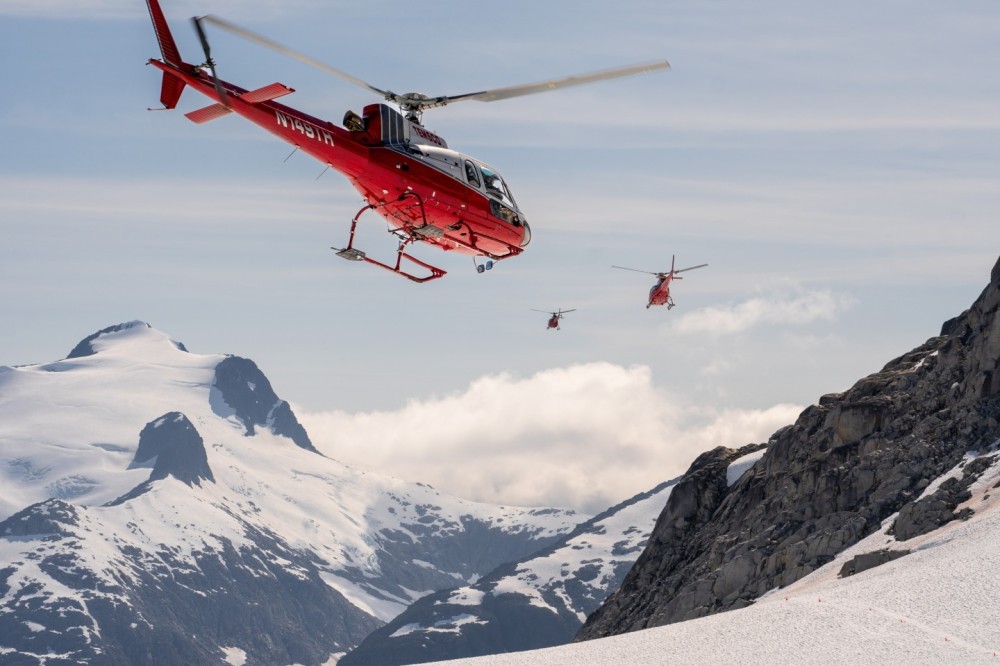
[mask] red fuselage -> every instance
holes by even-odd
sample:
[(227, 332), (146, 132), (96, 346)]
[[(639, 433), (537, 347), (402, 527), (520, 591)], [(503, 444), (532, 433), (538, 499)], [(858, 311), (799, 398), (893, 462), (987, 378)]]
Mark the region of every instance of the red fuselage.
[[(190, 65), (176, 66), (153, 58), (148, 63), (219, 103), (186, 115), (196, 122), (205, 122), (232, 112), (241, 116), (346, 176), (372, 209), (380, 213), (400, 236), (466, 254), (501, 259), (519, 254), (530, 239), (529, 227), (499, 175), (483, 163), (449, 149), (441, 138), (382, 103), (369, 105), (351, 131), (273, 101), (274, 98), (293, 91), (277, 83), (251, 92), (221, 80), (217, 82), (204, 70)], [(491, 182), (496, 183), (496, 189), (488, 188)]]
[(680, 279), (668, 274), (668, 275), (658, 278), (657, 282), (650, 290), (647, 308), (658, 305), (665, 305), (672, 306), (672, 302), (670, 298), (670, 284), (673, 278)]

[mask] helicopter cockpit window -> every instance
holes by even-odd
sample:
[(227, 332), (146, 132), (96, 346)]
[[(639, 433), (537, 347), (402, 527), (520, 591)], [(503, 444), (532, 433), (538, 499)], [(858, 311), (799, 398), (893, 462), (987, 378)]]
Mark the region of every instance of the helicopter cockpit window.
[(466, 159), (465, 164), (465, 169), (468, 182), (472, 185), (478, 188), (480, 187), (479, 173), (478, 170), (472, 162)]
[(500, 175), (488, 167), (481, 165), (481, 170), (487, 193), (509, 206), (513, 208), (515, 205), (509, 191)]

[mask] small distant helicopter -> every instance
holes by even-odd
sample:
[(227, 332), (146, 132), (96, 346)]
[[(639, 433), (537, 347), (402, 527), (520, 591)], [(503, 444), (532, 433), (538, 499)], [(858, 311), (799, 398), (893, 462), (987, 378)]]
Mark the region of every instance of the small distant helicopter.
[[(367, 203), (352, 219), (348, 244), (336, 254), (348, 260), (368, 262), (419, 283), (443, 277), (447, 272), (413, 256), (405, 250), (411, 243), (422, 243), (471, 256), (479, 274), (492, 268), (494, 262), (519, 255), (532, 238), (527, 220), (498, 171), (480, 161), (450, 149), (444, 139), (421, 124), (422, 111), (465, 100), (488, 102), (669, 68), (665, 60), (527, 84), (456, 95), (432, 97), (419, 93), (399, 94), (380, 88), (220, 18), (209, 15), (192, 19), (206, 59), (200, 66), (182, 60), (158, 0), (146, 0), (163, 59), (151, 59), (147, 62), (163, 72), (160, 100), (165, 110), (175, 108), (186, 85), (214, 100), (209, 106), (184, 114), (195, 123), (204, 123), (234, 112), (345, 175)], [(253, 41), (373, 92), (400, 109), (381, 103), (365, 105), (361, 115), (347, 110), (341, 127), (273, 101), (295, 91), (279, 82), (249, 91), (218, 78), (204, 27), (206, 23)], [(389, 230), (399, 241), (394, 264), (379, 262), (354, 246), (355, 232), (362, 213), (374, 209), (389, 223)], [(403, 259), (417, 266), (410, 272), (400, 267)]]
[(533, 311), (546, 313), (551, 315), (547, 323), (547, 330), (552, 329), (561, 330), (559, 322), (566, 313), (575, 311), (575, 309), (563, 310), (559, 309), (554, 312), (540, 310), (532, 308)]
[(708, 264), (702, 264), (681, 269), (675, 269), (675, 257), (672, 256), (671, 268), (669, 272), (653, 272), (618, 266), (611, 266), (615, 268), (651, 274), (657, 276), (657, 282), (651, 289), (649, 293), (649, 299), (646, 308), (656, 305), (666, 305), (668, 310), (672, 309), (675, 305), (670, 293), (670, 285), (673, 279), (684, 279), (676, 274), (683, 272), (708, 266)]

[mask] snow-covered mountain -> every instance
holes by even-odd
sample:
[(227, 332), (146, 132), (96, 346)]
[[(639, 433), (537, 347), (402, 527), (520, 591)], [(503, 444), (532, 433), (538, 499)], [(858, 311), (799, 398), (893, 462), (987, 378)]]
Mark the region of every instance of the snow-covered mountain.
[(557, 543), (528, 558), (501, 566), (475, 583), (445, 590), (423, 597), (388, 624), (375, 631), (339, 662), (341, 666), (386, 666), (509, 652), (562, 644), (570, 642), (587, 617), (612, 592), (616, 590), (643, 548), (676, 480), (672, 480), (632, 498), (587, 521)]
[(195, 354), (144, 322), (128, 322), (88, 336), (62, 361), (0, 370), (0, 655), (60, 655), (67, 660), (98, 659), (105, 663), (201, 663), (226, 659), (251, 663), (320, 663), (350, 648), (413, 601), (433, 591), (475, 581), (504, 562), (521, 558), (555, 542), (587, 517), (567, 509), (501, 507), (470, 502), (438, 493), (431, 487), (358, 471), (318, 452), (288, 406), (253, 362), (236, 356)]

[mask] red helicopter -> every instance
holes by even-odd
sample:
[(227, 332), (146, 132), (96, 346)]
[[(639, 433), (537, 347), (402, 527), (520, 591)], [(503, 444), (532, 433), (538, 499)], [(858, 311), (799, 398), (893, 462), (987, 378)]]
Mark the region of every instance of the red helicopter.
[(657, 276), (657, 283), (650, 289), (649, 296), (649, 300), (646, 306), (647, 309), (654, 305), (666, 305), (668, 310), (672, 309), (676, 305), (670, 295), (670, 285), (673, 279), (684, 279), (676, 275), (679, 273), (708, 266), (708, 264), (702, 264), (681, 269), (675, 269), (675, 257), (672, 256), (671, 268), (669, 272), (652, 272), (618, 266), (611, 266), (614, 268), (652, 274)]
[[(205, 55), (205, 64), (195, 65), (182, 60), (158, 0), (146, 0), (163, 58), (147, 62), (163, 72), (160, 100), (166, 110), (175, 108), (186, 85), (212, 99), (214, 104), (185, 114), (188, 119), (201, 124), (235, 112), (347, 177), (367, 203), (352, 219), (348, 245), (336, 252), (345, 259), (368, 262), (419, 283), (442, 277), (446, 272), (407, 253), (408, 245), (420, 242), (471, 256), (479, 273), (492, 268), (493, 262), (519, 255), (532, 238), (526, 218), (499, 173), (481, 161), (449, 149), (444, 139), (421, 124), (422, 111), (455, 102), (471, 100), (487, 102), (668, 68), (670, 63), (660, 61), (528, 84), (450, 96), (429, 97), (419, 93), (398, 94), (375, 86), (217, 17), (207, 16), (192, 19)], [(399, 107), (399, 111), (383, 103), (365, 105), (361, 115), (349, 110), (344, 117), (342, 127), (273, 101), (295, 91), (279, 82), (249, 91), (218, 78), (204, 29), (206, 22), (295, 58), (371, 91)], [(389, 232), (400, 240), (394, 265), (372, 259), (353, 245), (358, 221), (363, 213), (373, 209), (389, 222)], [(420, 276), (400, 268), (403, 258), (419, 267)]]
[(560, 319), (563, 318), (564, 314), (575, 311), (575, 309), (563, 310), (560, 309), (555, 312), (551, 312), (547, 311), (534, 309), (532, 308), (533, 311), (546, 313), (551, 315), (551, 316), (547, 323), (547, 330), (552, 329), (560, 330)]

